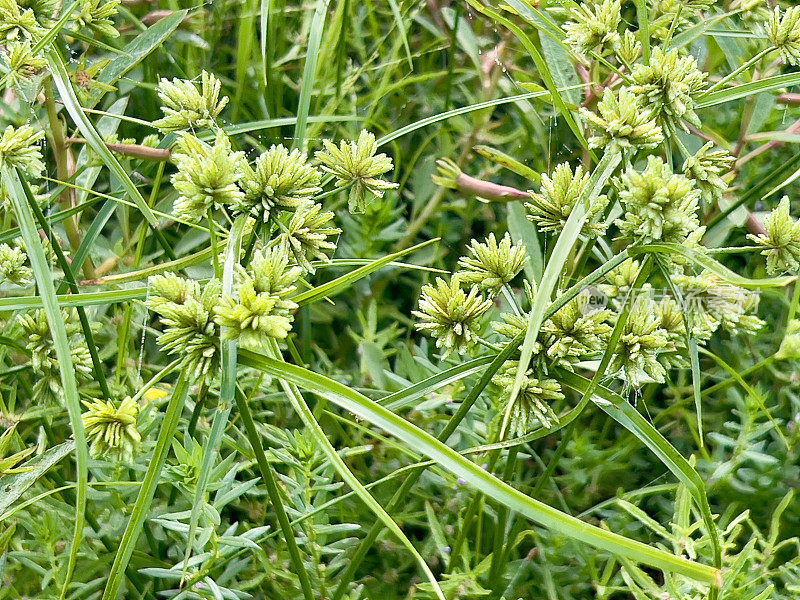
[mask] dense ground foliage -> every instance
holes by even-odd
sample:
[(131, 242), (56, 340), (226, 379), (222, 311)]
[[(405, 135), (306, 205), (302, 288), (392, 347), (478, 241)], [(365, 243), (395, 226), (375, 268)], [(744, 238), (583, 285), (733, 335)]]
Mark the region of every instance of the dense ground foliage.
[(419, 1), (231, 0), (203, 4), (140, 0), (0, 0), (0, 320), (0, 598), (171, 598), (496, 599), (783, 600), (800, 595), (800, 505), (793, 496), (798, 479), (800, 319), (798, 175), (800, 171), (800, 6), (769, 0)]

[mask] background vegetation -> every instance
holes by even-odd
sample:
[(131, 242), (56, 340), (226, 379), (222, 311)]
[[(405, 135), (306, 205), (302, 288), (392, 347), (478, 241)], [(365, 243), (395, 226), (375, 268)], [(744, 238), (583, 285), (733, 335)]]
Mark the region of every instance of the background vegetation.
[[(25, 265), (3, 266), (0, 350), (0, 598), (464, 598), (784, 599), (800, 593), (798, 462), (800, 391), (792, 326), (799, 290), (791, 277), (775, 280), (747, 234), (763, 232), (764, 215), (784, 196), (797, 197), (800, 73), (768, 41), (766, 24), (773, 7), (762, 2), (623, 2), (621, 29), (654, 31), (653, 45), (679, 46), (695, 56), (712, 85), (730, 74), (729, 80), (695, 104), (702, 124), (687, 134), (675, 127), (660, 153), (680, 170), (682, 144), (694, 154), (707, 139), (733, 154), (726, 196), (700, 208), (710, 266), (760, 290), (759, 332), (719, 332), (660, 383), (610, 387), (626, 396), (620, 419), (590, 402), (575, 413), (586, 379), (553, 408), (574, 417), (498, 449), (502, 393), (481, 376), (503, 346), (496, 340), (467, 357), (447, 356), (414, 327), (422, 287), (456, 268), (471, 241), (509, 232), (529, 250), (524, 276), (538, 282), (558, 239), (530, 226), (521, 201), (436, 185), (437, 160), (446, 157), (467, 175), (522, 190), (536, 189), (558, 163), (597, 165), (563, 114), (580, 119), (579, 106), (594, 110), (608, 80), (597, 55), (586, 63), (547, 27), (569, 22), (576, 3), (514, 1), (504, 8), (471, 2), (229, 0), (216, 3), (0, 1), (0, 30), (6, 43), (0, 128), (28, 125), (46, 134), (44, 176), (17, 178), (10, 148), (1, 144), (3, 243), (27, 249)], [(197, 224), (175, 219), (174, 165), (164, 158), (177, 137), (152, 127), (164, 115), (156, 87), (161, 78), (200, 81), (204, 70), (221, 81), (219, 96), (230, 98), (217, 122), (250, 161), (276, 143), (315, 151), (370, 130), (394, 165), (384, 178), (397, 184), (359, 214), (348, 211), (348, 191), (328, 186), (318, 197), (341, 230), (332, 261), (307, 274), (286, 344), (222, 353), (222, 377), (197, 382), (168, 369), (173, 359), (156, 342), (164, 324), (153, 311), (151, 276), (168, 270), (204, 283), (222, 272), (227, 255), (217, 243), (259, 239), (226, 215)], [(115, 405), (132, 396), (141, 444), (128, 443), (128, 456), (88, 455), (91, 440), (74, 430), (91, 399), (111, 399)], [(538, 501), (600, 528), (664, 551), (651, 560), (575, 536), (560, 522), (530, 521), (536, 506), (501, 496), (489, 473)], [(15, 80), (8, 49), (19, 33), (13, 10), (49, 14), (32, 46), (44, 58)], [(563, 292), (620, 250), (609, 233), (604, 253), (571, 254), (557, 288)], [(424, 433), (437, 436), (487, 475), (451, 463)], [(672, 576), (681, 556), (704, 568)], [(60, 335), (45, 316), (66, 308)], [(87, 132), (95, 130), (111, 145), (105, 154)]]

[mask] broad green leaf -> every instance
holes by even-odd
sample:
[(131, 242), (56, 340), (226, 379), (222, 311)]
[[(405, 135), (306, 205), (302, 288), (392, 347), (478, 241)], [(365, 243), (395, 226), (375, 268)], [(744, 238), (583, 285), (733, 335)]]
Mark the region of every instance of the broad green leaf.
[(529, 280), (538, 284), (541, 280), (544, 267), (544, 258), (535, 226), (527, 218), (525, 208), (520, 201), (509, 202), (507, 219), (509, 232), (514, 241), (524, 243), (529, 259), (524, 266), (524, 271)]
[(525, 178), (538, 184), (541, 178), (539, 173), (512, 157), (496, 148), (484, 145), (476, 145), (473, 149), (482, 156)]
[(681, 48), (690, 44), (703, 35), (710, 29), (719, 23), (733, 15), (735, 13), (724, 13), (703, 20), (699, 23), (674, 36), (670, 43), (670, 48)]

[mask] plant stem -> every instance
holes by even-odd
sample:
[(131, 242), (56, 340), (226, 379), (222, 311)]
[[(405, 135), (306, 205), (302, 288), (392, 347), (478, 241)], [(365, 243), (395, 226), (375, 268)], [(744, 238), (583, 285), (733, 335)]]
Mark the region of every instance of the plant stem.
[(771, 46), (760, 52), (728, 75), (723, 78), (711, 87), (706, 90), (700, 100), (720, 88), (726, 83), (751, 66), (763, 57), (770, 53), (774, 48)]
[(251, 414), (247, 398), (237, 385), (235, 397), (237, 408), (245, 427), (247, 437), (253, 451), (279, 524), (286, 542), (292, 565), (300, 582), (305, 600), (314, 600), (314, 594), (308, 574), (299, 551), (293, 530), (284, 507), (280, 491), (273, 471), (266, 458), (260, 438)]
[[(58, 116), (55, 101), (55, 96), (52, 81), (49, 77), (44, 83), (43, 89), (47, 114), (58, 178), (62, 182), (70, 179), (68, 161), (68, 150), (62, 123)], [(64, 220), (65, 233), (74, 253), (81, 247), (81, 238), (78, 227), (77, 215)], [(72, 192), (65, 188), (59, 196), (59, 201), (63, 211), (73, 207)], [(94, 268), (91, 259), (88, 255), (83, 265), (84, 278), (89, 279), (94, 278)]]

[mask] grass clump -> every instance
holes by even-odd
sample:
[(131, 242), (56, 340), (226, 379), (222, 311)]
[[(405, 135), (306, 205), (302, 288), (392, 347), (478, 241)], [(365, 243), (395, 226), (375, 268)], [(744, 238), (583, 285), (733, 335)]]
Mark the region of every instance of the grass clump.
[(800, 11), (789, 2), (596, 0), (572, 3), (392, 2), (225, 2), (183, 7), (174, 2), (0, 0), (0, 408), (0, 598), (338, 599), (508, 598), (672, 600), (789, 600), (800, 591), (797, 480), (800, 398), (797, 367), (800, 245), (797, 198)]

